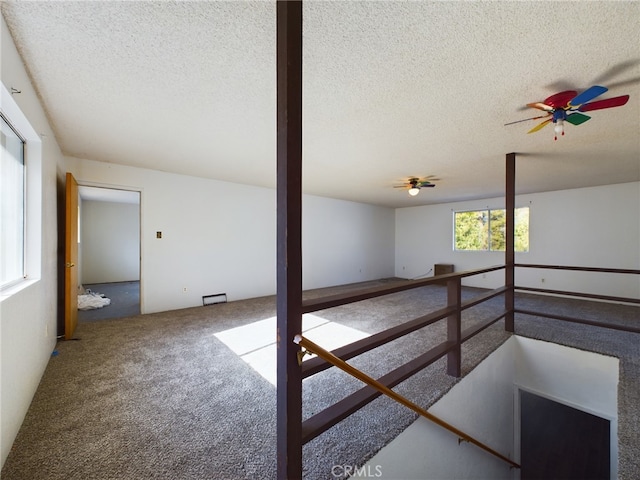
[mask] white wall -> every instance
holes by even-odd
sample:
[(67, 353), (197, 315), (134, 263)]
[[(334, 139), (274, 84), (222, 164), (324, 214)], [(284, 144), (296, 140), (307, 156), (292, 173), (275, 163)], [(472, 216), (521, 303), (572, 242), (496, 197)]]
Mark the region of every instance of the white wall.
[[(274, 294), (276, 282), (276, 199), (275, 190), (80, 159), (68, 158), (69, 168), (80, 184), (141, 190), (141, 300), (143, 313), (147, 313), (202, 305), (202, 295), (226, 292), (229, 301)], [(312, 196), (303, 196), (303, 287), (308, 289), (393, 276), (394, 260), (394, 213), (392, 209)], [(156, 238), (156, 232), (162, 232), (162, 239)]]
[[(35, 131), (42, 135), (41, 189), (31, 198), (42, 212), (41, 220), (36, 240), (40, 276), (9, 295), (3, 294), (0, 298), (0, 361), (1, 365), (0, 404), (0, 457), (3, 465), (55, 345), (57, 331), (58, 285), (58, 244), (57, 215), (58, 185), (63, 183), (63, 158), (39, 101), (2, 17), (0, 27), (1, 43), (1, 80), (8, 90), (12, 87), (22, 91), (11, 96)], [(9, 106), (3, 102), (2, 110)]]
[[(427, 410), (431, 413), (509, 458), (515, 458), (513, 439), (513, 380), (515, 372), (513, 357), (515, 346), (510, 339), (450, 390), (445, 396)], [(421, 416), (395, 439), (374, 456), (367, 464), (370, 471), (380, 471), (380, 479), (468, 479), (472, 478), (497, 479), (512, 479), (512, 474), (509, 465), (469, 443), (459, 443), (457, 436)]]
[(303, 285), (305, 289), (352, 283), (367, 280), (392, 277), (394, 266), (394, 210), (353, 202), (334, 200), (320, 197), (305, 195), (303, 199), (302, 241), (303, 245)]
[[(619, 364), (618, 359), (542, 341), (513, 336), (458, 383), (428, 411), (516, 462), (520, 461), (518, 389), (522, 389), (611, 420), (611, 478), (617, 478), (617, 391)], [(519, 478), (518, 473), (510, 470), (507, 464), (469, 443), (458, 444), (457, 436), (421, 417), (370, 460), (362, 471), (378, 473), (377, 477), (384, 479), (478, 479)]]
[[(640, 182), (516, 196), (516, 206), (530, 206), (530, 252), (516, 254), (516, 261), (521, 263), (640, 269)], [(453, 211), (489, 208), (504, 208), (504, 198), (497, 198), (400, 209), (396, 210), (396, 276), (410, 279), (428, 271), (436, 263), (453, 263), (457, 272), (504, 263), (504, 252), (462, 252), (453, 250)], [(516, 284), (522, 286), (577, 291), (635, 298), (640, 298), (640, 279), (638, 275), (625, 275), (562, 272), (521, 268), (516, 270)], [(504, 282), (504, 270), (463, 281), (466, 285), (493, 288)]]
[(118, 282), (140, 280), (140, 210), (138, 204), (86, 200), (81, 203), (80, 233), (82, 284)]

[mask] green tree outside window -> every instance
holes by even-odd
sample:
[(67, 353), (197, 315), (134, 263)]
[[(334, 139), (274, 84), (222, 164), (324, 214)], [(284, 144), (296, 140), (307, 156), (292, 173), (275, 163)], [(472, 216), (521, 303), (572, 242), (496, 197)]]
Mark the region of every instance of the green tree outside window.
[[(506, 212), (503, 208), (496, 210), (483, 210), (456, 212), (454, 216), (455, 222), (455, 250), (482, 251), (504, 251), (506, 246)], [(527, 252), (529, 248), (529, 207), (521, 207), (514, 210), (515, 221), (514, 238), (516, 252)]]

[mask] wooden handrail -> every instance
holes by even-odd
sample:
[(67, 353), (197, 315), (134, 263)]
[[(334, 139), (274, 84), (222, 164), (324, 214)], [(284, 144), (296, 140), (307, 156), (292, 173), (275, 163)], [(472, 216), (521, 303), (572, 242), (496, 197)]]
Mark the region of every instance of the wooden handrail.
[[(307, 443), (333, 426), (383, 394), (374, 388), (367, 385), (303, 421), (302, 428), (302, 443)], [(435, 362), (457, 346), (453, 341), (445, 341), (405, 364), (380, 377), (376, 380), (391, 389), (392, 388)], [(303, 361), (303, 366), (313, 360)]]
[(505, 317), (507, 312), (503, 311), (497, 316), (484, 321), (477, 325), (468, 328), (461, 332), (461, 343), (465, 342), (476, 335)]
[[(443, 308), (430, 314), (419, 317), (411, 321), (407, 322), (340, 347), (334, 351), (334, 355), (345, 360), (355, 357), (380, 346), (425, 327), (445, 318), (456, 311), (452, 308)], [(302, 374), (303, 378), (314, 375), (332, 366), (319, 357), (307, 361), (303, 363)]]
[[(366, 352), (443, 319), (455, 312), (455, 307), (446, 307), (407, 322), (377, 333), (365, 338), (346, 345), (333, 351), (334, 355), (346, 360)], [(321, 358), (317, 357), (303, 363), (302, 375), (304, 379), (330, 367), (330, 365)], [(496, 289), (464, 302), (460, 306), (460, 311), (465, 310), (494, 297), (502, 294), (506, 291), (506, 287), (500, 287)], [(469, 332), (465, 332), (465, 340), (469, 338), (478, 332), (469, 335)], [(502, 313), (502, 316), (490, 323), (493, 323), (504, 316)], [(482, 328), (485, 328), (491, 324), (489, 324)]]
[(576, 292), (560, 290), (544, 289), (531, 287), (515, 286), (515, 290), (522, 291), (526, 291), (573, 297), (577, 297), (598, 300), (603, 300), (628, 303), (635, 303), (640, 304), (640, 299), (636, 298), (612, 296), (608, 295), (603, 295), (580, 292)]
[(616, 330), (633, 333), (640, 333), (640, 328), (616, 324), (607, 323), (581, 319), (561, 315), (516, 308), (515, 313), (523, 314), (531, 316), (541, 317), (564, 321), (578, 324), (594, 326), (614, 330)]
[(513, 467), (520, 468), (519, 464), (465, 433), (402, 396), (386, 386), (352, 366), (342, 360), (313, 342), (299, 334), (294, 337), (294, 342), (304, 348), (309, 352), (317, 355), (333, 365), (351, 375), (403, 405), (425, 418), (453, 433), (461, 439), (469, 442), (475, 445), (496, 457), (504, 461)]
[(490, 267), (451, 273), (441, 275), (418, 280), (408, 280), (399, 282), (392, 285), (384, 285), (360, 289), (356, 291), (322, 297), (303, 300), (302, 305), (303, 314), (335, 307), (368, 299), (417, 288), (456, 278), (464, 278), (494, 271), (504, 269), (505, 265), (496, 265)]
[(565, 266), (541, 264), (528, 264), (516, 263), (515, 267), (543, 269), (551, 269), (560, 270), (579, 271), (590, 272), (609, 273), (632, 274), (640, 274), (640, 270), (636, 269), (625, 269), (615, 268), (595, 267), (573, 266)]

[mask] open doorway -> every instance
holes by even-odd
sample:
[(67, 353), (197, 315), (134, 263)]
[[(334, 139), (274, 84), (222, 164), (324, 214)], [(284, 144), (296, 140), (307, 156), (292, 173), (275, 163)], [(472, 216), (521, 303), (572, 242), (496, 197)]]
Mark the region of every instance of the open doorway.
[(135, 191), (89, 186), (79, 186), (79, 257), (79, 303), (78, 320), (82, 322), (133, 316), (141, 313), (140, 278), (140, 192)]

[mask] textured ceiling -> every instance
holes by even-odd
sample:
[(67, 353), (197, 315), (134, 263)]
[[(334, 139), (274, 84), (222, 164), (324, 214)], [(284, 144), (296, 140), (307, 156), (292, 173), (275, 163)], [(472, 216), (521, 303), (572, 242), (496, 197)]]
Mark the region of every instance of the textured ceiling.
[[(503, 195), (505, 153), (518, 152), (517, 187), (519, 193), (544, 191), (640, 180), (640, 2), (457, 2), (308, 2), (304, 4), (303, 189), (305, 193), (396, 207)], [(44, 105), (63, 153), (72, 156), (267, 187), (275, 187), (275, 4), (271, 2), (22, 2), (2, 1), (2, 11)], [(623, 107), (592, 112), (592, 119), (581, 126), (566, 125), (566, 135), (554, 142), (552, 126), (527, 136), (534, 121), (507, 126), (503, 124), (539, 114), (523, 106), (563, 90), (582, 90), (599, 83), (611, 89), (601, 99), (630, 93), (630, 101)], [(412, 197), (391, 186), (409, 176), (438, 176), (437, 186)]]

